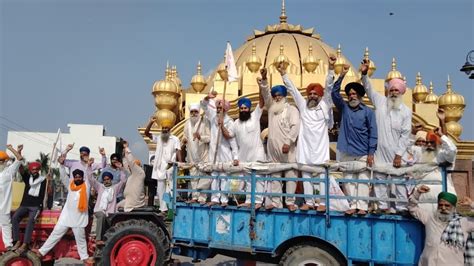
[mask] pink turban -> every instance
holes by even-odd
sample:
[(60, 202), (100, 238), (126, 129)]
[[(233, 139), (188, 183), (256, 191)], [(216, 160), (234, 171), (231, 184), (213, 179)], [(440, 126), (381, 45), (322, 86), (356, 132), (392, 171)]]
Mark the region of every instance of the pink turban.
[[(224, 102), (223, 108), (224, 112), (225, 112), (229, 111), (230, 107), (230, 102), (226, 100)], [(216, 102), (216, 107), (220, 105), (221, 105), (221, 104), (223, 100), (221, 99), (217, 99)]]
[(403, 79), (394, 78), (389, 81), (387, 86), (386, 89), (387, 90), (391, 90), (389, 89), (393, 87), (396, 88), (402, 95), (404, 94), (406, 90), (406, 86), (405, 81), (401, 80)]

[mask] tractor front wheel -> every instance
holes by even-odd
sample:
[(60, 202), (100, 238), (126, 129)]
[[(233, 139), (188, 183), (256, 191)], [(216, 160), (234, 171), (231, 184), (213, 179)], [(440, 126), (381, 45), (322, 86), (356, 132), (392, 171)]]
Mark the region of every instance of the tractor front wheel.
[(9, 251), (1, 256), (0, 259), (0, 266), (41, 266), (41, 261), (39, 257), (31, 251), (27, 251), (24, 256), (20, 256), (20, 255), (12, 251)]
[(102, 250), (102, 265), (134, 265), (138, 266), (159, 265), (164, 265), (168, 260), (170, 256), (170, 243), (169, 239), (162, 229), (150, 221), (140, 220), (127, 220), (116, 224), (112, 227), (108, 229), (104, 236), (105, 244)]

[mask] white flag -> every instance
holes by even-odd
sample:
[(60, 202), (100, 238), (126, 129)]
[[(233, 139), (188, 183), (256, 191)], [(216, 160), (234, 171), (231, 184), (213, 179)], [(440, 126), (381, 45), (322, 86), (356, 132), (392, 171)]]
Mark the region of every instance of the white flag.
[(62, 147), (62, 143), (61, 132), (59, 128), (58, 130), (56, 140), (54, 144), (53, 150), (51, 158), (51, 162), (55, 165), (56, 165), (57, 160), (61, 155), (63, 151)]
[(227, 42), (227, 45), (225, 54), (225, 58), (226, 62), (225, 63), (228, 73), (228, 81), (230, 82), (237, 81), (238, 79), (238, 75), (233, 54), (232, 49), (230, 42)]

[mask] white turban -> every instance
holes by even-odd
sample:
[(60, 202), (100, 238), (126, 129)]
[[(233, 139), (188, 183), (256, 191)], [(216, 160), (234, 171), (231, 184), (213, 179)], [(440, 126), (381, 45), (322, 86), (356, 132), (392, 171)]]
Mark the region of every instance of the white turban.
[(200, 104), (198, 103), (192, 103), (194, 104), (190, 104), (189, 107), (189, 111), (195, 110), (198, 111), (200, 110)]

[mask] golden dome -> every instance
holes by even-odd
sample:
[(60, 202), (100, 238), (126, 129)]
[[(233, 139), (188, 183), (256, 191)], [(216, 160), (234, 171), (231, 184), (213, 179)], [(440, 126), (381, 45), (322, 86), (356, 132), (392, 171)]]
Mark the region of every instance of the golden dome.
[(193, 76), (190, 83), (194, 91), (198, 92), (199, 94), (202, 90), (203, 91), (207, 84), (204, 76), (202, 75), (201, 71), (201, 64), (199, 60), (197, 67), (197, 74)]
[(336, 58), (335, 66), (334, 70), (336, 74), (340, 74), (342, 71), (343, 67), (346, 63), (345, 59), (342, 57), (342, 53), (341, 46), (339, 43), (338, 46), (336, 53)]
[(418, 103), (424, 102), (428, 94), (428, 90), (424, 84), (422, 83), (422, 79), (421, 74), (419, 71), (416, 77), (416, 84), (414, 88), (413, 89), (412, 93), (414, 100)]
[(285, 71), (290, 63), (290, 62), (287, 56), (285, 55), (284, 54), (284, 45), (282, 44), (280, 44), (280, 54), (274, 59), (273, 64), (276, 69), (280, 63), (283, 63), (283, 69), (284, 67)]
[(453, 121), (458, 121), (462, 117), (465, 106), (465, 101), (463, 96), (456, 93), (452, 90), (452, 84), (448, 75), (447, 87), (447, 91), (443, 95), (439, 97), (438, 102), (439, 107), (444, 109), (446, 112), (446, 122)]
[(312, 73), (315, 71), (319, 64), (319, 60), (314, 57), (313, 52), (312, 44), (310, 42), (308, 50), (308, 55), (304, 58), (303, 63), (303, 65), (306, 71), (310, 73)]
[(179, 91), (177, 86), (175, 82), (171, 81), (171, 72), (169, 68), (169, 66), (168, 65), (165, 71), (165, 79), (158, 81), (155, 82), (152, 88), (152, 94), (155, 94), (159, 92), (165, 92), (178, 93)]
[(438, 96), (434, 93), (433, 83), (430, 81), (429, 89), (429, 93), (426, 97), (424, 101), (426, 103), (432, 103), (437, 104), (438, 100)]
[[(248, 58), (252, 55), (254, 43), (256, 50), (256, 55), (261, 59), (262, 67), (267, 68), (269, 75), (278, 72), (273, 65), (274, 61), (280, 54), (280, 45), (284, 45), (284, 56), (287, 57), (289, 64), (287, 71), (289, 74), (293, 74), (299, 76), (307, 75), (309, 73), (305, 73), (304, 60), (311, 44), (313, 56), (320, 62), (313, 73), (323, 76), (327, 75), (327, 65), (329, 54), (336, 54), (336, 49), (330, 46), (322, 41), (320, 35), (315, 33), (313, 28), (306, 29), (299, 25), (287, 24), (286, 10), (282, 6), (282, 13), (278, 24), (266, 26), (264, 31), (258, 30), (254, 30), (252, 34), (243, 45), (234, 50), (233, 53), (239, 77), (242, 77), (244, 73), (252, 73), (246, 65)], [(217, 71), (220, 66), (219, 64), (208, 78), (208, 85), (206, 91), (210, 88), (214, 86), (214, 81), (222, 81)], [(354, 77), (357, 76), (353, 66), (342, 53), (341, 58), (351, 67), (346, 75)], [(239, 89), (243, 86), (239, 82)]]
[(394, 57), (392, 60), (392, 70), (387, 74), (386, 79), (385, 81), (387, 82), (394, 78), (404, 79), (401, 73), (396, 69), (396, 61)]
[(248, 68), (252, 73), (256, 73), (260, 68), (261, 64), (262, 65), (260, 57), (259, 58), (256, 54), (256, 50), (255, 41), (252, 45), (252, 53), (248, 58), (246, 62), (246, 65)]
[(376, 69), (375, 63), (371, 60), (370, 61), (369, 54), (369, 50), (367, 46), (365, 49), (364, 55), (364, 59), (369, 61), (369, 65), (368, 76), (371, 77), (372, 77), (372, 76)]

